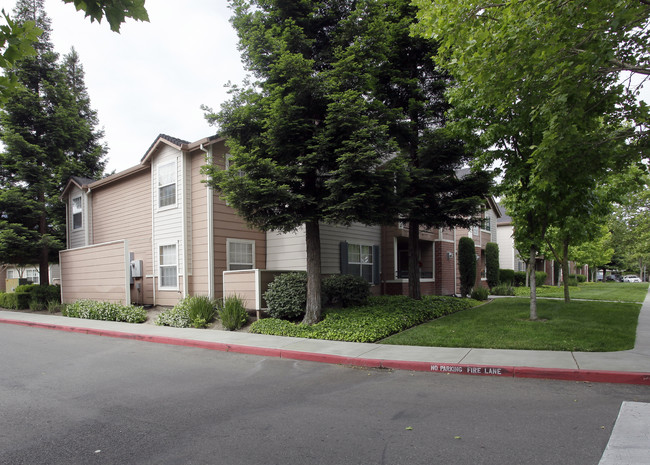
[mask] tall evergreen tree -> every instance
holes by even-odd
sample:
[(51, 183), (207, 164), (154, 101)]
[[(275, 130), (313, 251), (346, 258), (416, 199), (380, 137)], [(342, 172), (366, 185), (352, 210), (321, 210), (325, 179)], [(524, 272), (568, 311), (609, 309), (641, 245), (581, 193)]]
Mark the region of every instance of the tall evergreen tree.
[(245, 64), (258, 80), (250, 88), (234, 89), (233, 98), (223, 106), (221, 112), (207, 117), (219, 123), (231, 152), (230, 168), (224, 172), (209, 166), (204, 170), (211, 175), (212, 183), (249, 223), (261, 229), (288, 232), (304, 226), (306, 239), (308, 286), (305, 323), (312, 324), (320, 319), (321, 304), (319, 223), (348, 224), (356, 220), (367, 224), (392, 221), (396, 216), (394, 183), (399, 170), (392, 170), (392, 148), (384, 136), (387, 129), (372, 113), (373, 96), (366, 91), (372, 65), (363, 54), (347, 56), (344, 51), (355, 44), (355, 0), (308, 0), (300, 2), (245, 0), (233, 0), (234, 13), (232, 22), (238, 33)]
[[(104, 166), (102, 159), (106, 150), (98, 143), (102, 133), (95, 130), (96, 117), (90, 108), (77, 58), (68, 59), (68, 66), (61, 66), (49, 38), (51, 27), (43, 6), (43, 0), (19, 0), (14, 11), (16, 22), (33, 21), (43, 32), (35, 45), (36, 55), (19, 60), (12, 71), (20, 85), (10, 91), (7, 102), (0, 115), (0, 138), (5, 146), (0, 155), (0, 227), (3, 232), (0, 240), (29, 243), (33, 246), (21, 255), (21, 260), (39, 264), (41, 282), (46, 285), (49, 281), (48, 264), (58, 260), (58, 252), (65, 244), (65, 208), (59, 197), (62, 187), (72, 173), (90, 177), (100, 177)], [(16, 256), (2, 255), (0, 262), (11, 262)], [(6, 242), (0, 251), (8, 249)]]
[(444, 93), (452, 83), (448, 75), (436, 66), (431, 57), (438, 45), (433, 40), (412, 35), (411, 30), (416, 21), (416, 9), (409, 0), (391, 0), (383, 2), (368, 0), (364, 10), (369, 25), (365, 32), (370, 48), (375, 54), (373, 95), (382, 105), (380, 111), (389, 130), (389, 135), (397, 145), (400, 156), (407, 168), (408, 176), (399, 183), (400, 210), (402, 221), (409, 225), (409, 296), (420, 299), (420, 230), (478, 224), (480, 212), (491, 184), (490, 177), (486, 172), (458, 172), (463, 165), (471, 161), (472, 154), (461, 141), (451, 136), (446, 129), (446, 114), (450, 107)]

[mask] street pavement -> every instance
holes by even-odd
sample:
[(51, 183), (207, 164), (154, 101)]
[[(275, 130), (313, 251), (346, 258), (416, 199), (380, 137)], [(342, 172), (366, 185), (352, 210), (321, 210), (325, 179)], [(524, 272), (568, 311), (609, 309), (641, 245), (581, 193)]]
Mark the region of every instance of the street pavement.
[[(650, 385), (650, 291), (642, 305), (637, 328), (635, 347), (631, 350), (615, 352), (569, 352), (402, 346), (305, 339), (224, 331), (174, 328), (144, 324), (136, 324), (79, 319), (51, 315), (6, 311), (0, 309), (0, 323), (11, 324), (176, 345), (272, 357), (357, 366), (423, 371), (435, 373), (488, 376), (556, 379), (562, 380)], [(608, 445), (599, 465), (650, 464), (650, 409), (647, 404), (624, 402)]]

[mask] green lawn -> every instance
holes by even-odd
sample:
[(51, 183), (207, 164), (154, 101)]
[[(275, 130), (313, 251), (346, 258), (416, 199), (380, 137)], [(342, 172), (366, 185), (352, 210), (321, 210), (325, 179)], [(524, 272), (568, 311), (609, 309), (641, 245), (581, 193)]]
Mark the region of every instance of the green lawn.
[[(646, 296), (648, 289), (648, 283), (627, 283), (605, 282), (599, 282), (595, 283), (582, 283), (578, 287), (570, 286), (570, 294), (571, 298), (582, 299), (603, 300), (627, 302), (643, 302)], [(551, 286), (543, 286), (538, 289), (537, 295), (541, 297), (553, 297), (564, 298), (564, 293), (563, 287)], [(524, 297), (530, 295), (530, 289), (526, 287), (515, 288), (516, 295)]]
[[(495, 299), (488, 304), (459, 312), (415, 327), (385, 339), (380, 343), (403, 345), (480, 348), (605, 352), (633, 349), (640, 305), (629, 303), (589, 302), (576, 301), (566, 304), (562, 301), (539, 299), (538, 304), (538, 316), (542, 321), (529, 321), (529, 299), (519, 298)], [(631, 290), (635, 285), (621, 284), (621, 288), (628, 286)]]

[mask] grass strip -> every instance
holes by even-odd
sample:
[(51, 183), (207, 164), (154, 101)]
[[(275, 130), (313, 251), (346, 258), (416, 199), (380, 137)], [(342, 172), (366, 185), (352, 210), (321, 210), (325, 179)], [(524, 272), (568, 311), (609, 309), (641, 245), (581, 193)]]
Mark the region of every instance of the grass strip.
[(633, 349), (640, 305), (631, 303), (590, 302), (574, 301), (567, 304), (562, 301), (550, 300), (538, 300), (538, 321), (529, 321), (529, 300), (516, 298), (497, 299), (490, 303), (423, 324), (381, 341), (386, 344), (425, 346), (566, 351), (604, 352)]

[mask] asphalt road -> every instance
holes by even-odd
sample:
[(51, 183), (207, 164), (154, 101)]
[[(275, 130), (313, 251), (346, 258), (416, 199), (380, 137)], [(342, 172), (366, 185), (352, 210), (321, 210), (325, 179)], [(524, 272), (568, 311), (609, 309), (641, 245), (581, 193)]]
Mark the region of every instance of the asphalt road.
[(650, 402), (650, 388), (637, 386), (483, 377), (365, 369), (236, 354), (0, 324), (0, 464), (285, 464), (464, 464), (597, 464), (605, 448), (622, 401)]

